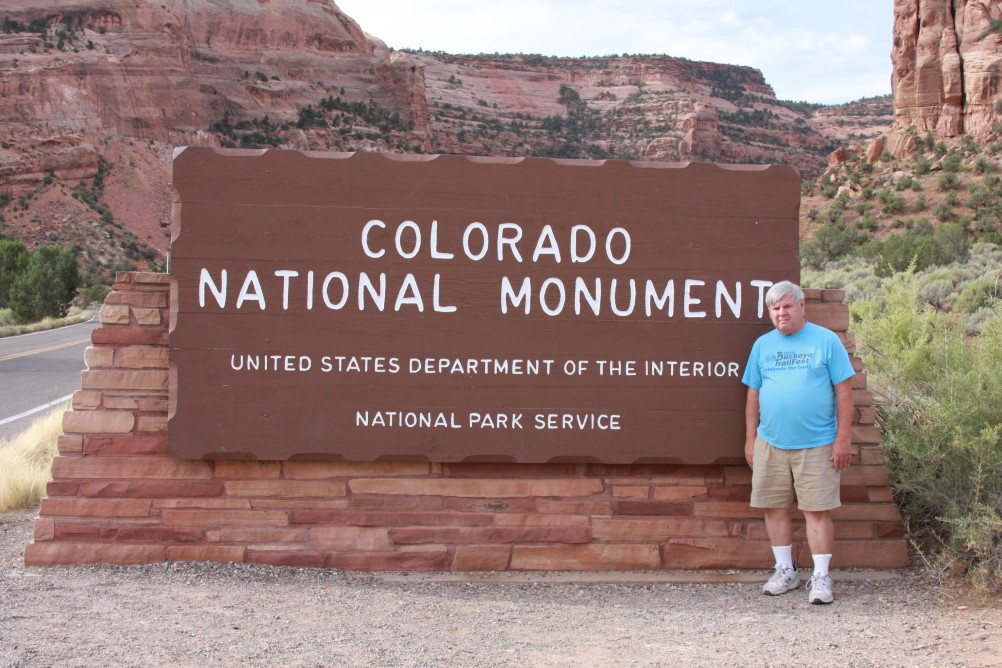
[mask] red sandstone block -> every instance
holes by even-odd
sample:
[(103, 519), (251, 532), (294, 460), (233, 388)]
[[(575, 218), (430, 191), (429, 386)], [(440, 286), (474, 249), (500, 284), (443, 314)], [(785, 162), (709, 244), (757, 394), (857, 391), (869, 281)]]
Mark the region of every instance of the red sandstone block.
[(863, 390), (867, 389), (868, 383), (868, 379), (866, 373), (857, 373), (851, 380), (851, 387), (854, 391)]
[(282, 463), (274, 461), (250, 461), (228, 460), (217, 460), (215, 464), (215, 476), (219, 478), (238, 479), (280, 478), (282, 470)]
[(653, 493), (653, 499), (661, 501), (687, 501), (697, 497), (708, 495), (708, 489), (704, 486), (673, 486), (671, 487), (655, 487)]
[(126, 327), (103, 327), (93, 331), (91, 336), (93, 344), (100, 345), (118, 346), (131, 345), (155, 345), (168, 346), (168, 333), (162, 329), (137, 329)]
[[(865, 568), (870, 569), (901, 568), (909, 566), (907, 542), (902, 539), (888, 539), (884, 540), (858, 541), (835, 541), (833, 552), (839, 568)], [(809, 560), (802, 563), (810, 563)]]
[(861, 464), (869, 466), (874, 465), (884, 465), (884, 453), (882, 447), (877, 446), (875, 447), (862, 447), (860, 450), (860, 460)]
[(856, 408), (856, 422), (862, 425), (871, 425), (875, 424), (876, 416), (876, 409), (872, 406), (861, 406)]
[(874, 402), (872, 393), (865, 390), (853, 390), (852, 395), (853, 401), (853, 405), (859, 407), (872, 407)]
[(199, 460), (181, 460), (166, 458), (144, 457), (57, 457), (53, 463), (53, 479), (209, 479), (213, 477), (211, 462)]
[(315, 527), (310, 530), (310, 539), (314, 547), (320, 551), (377, 551), (391, 549), (392, 545), (388, 530), (384, 528), (354, 527)]
[(135, 426), (135, 417), (131, 412), (102, 410), (100, 411), (67, 411), (63, 416), (63, 430), (68, 433), (88, 434), (95, 433), (130, 433)]
[(440, 543), (451, 544), (467, 544), (520, 543), (575, 544), (588, 543), (591, 539), (591, 531), (586, 527), (403, 527), (389, 529), (389, 536), (394, 544)]
[(504, 513), (493, 516), (495, 524), (499, 526), (554, 526), (577, 527), (587, 527), (590, 523), (590, 517), (585, 515), (539, 514)]
[(625, 519), (616, 517), (612, 519), (596, 518), (592, 521), (592, 532), (594, 540), (610, 542), (633, 542), (658, 543), (682, 536), (727, 536), (729, 532), (727, 522), (720, 520), (700, 520), (688, 518)]
[(296, 527), (298, 528), (225, 528), (210, 532), (207, 538), (211, 541), (231, 543), (306, 543), (309, 537), (309, 529)]
[(245, 563), (300, 568), (323, 568), (326, 564), (327, 554), (308, 552), (292, 552), (277, 550), (247, 548), (245, 555)]
[(854, 444), (879, 444), (882, 436), (882, 431), (877, 425), (853, 425), (851, 432), (851, 439)]
[(34, 528), (34, 541), (49, 541), (54, 539), (55, 535), (55, 522), (53, 518), (39, 517), (35, 519)]
[(841, 483), (844, 485), (855, 485), (875, 487), (882, 487), (887, 486), (889, 482), (886, 468), (883, 466), (875, 466), (867, 465), (865, 466), (853, 466), (841, 472)]
[(168, 391), (168, 374), (167, 370), (141, 371), (133, 371), (117, 370), (86, 370), (81, 372), (82, 386), (85, 389), (112, 390), (143, 390)]
[(708, 496), (712, 499), (735, 501), (740, 501), (746, 503), (750, 502), (751, 485), (729, 485), (731, 486), (713, 487), (708, 489)]
[(577, 514), (582, 514), (596, 516), (610, 516), (613, 512), (612, 501), (596, 500), (567, 501), (554, 499), (536, 499), (536, 507), (540, 513)]
[(619, 498), (626, 498), (645, 499), (649, 497), (650, 493), (650, 486), (628, 485), (612, 485), (611, 490), (613, 496)]
[(79, 495), (86, 497), (143, 498), (196, 497), (219, 497), (223, 495), (224, 486), (222, 482), (154, 481), (84, 481), (79, 484)]
[(99, 316), (100, 322), (103, 324), (128, 325), (130, 322), (130, 307), (127, 305), (120, 305), (106, 304), (100, 309)]
[(26, 546), (24, 560), (26, 566), (44, 566), (88, 563), (92, 564), (103, 563), (127, 565), (159, 562), (164, 560), (166, 549), (163, 544), (125, 544), (119, 543), (111, 544), (97, 543), (47, 542), (41, 543), (31, 542)]
[(810, 321), (834, 331), (847, 331), (850, 323), (849, 310), (847, 305), (838, 303), (816, 303), (809, 306), (807, 310)]
[(128, 346), (120, 349), (118, 356), (118, 366), (122, 368), (143, 369), (166, 369), (168, 365), (168, 348), (155, 346)]
[(297, 510), (301, 509), (308, 510), (343, 510), (348, 508), (348, 500), (345, 496), (331, 499), (321, 498), (272, 499), (249, 498), (250, 506), (254, 509)]
[(891, 489), (887, 487), (882, 488), (868, 488), (868, 500), (872, 502), (883, 503), (889, 503), (893, 502), (893, 493)]
[[(352, 495), (349, 500), (349, 507), (358, 510), (391, 511), (399, 510), (432, 511), (446, 508), (446, 500), (439, 497), (424, 497), (418, 498)], [(478, 503), (484, 503), (478, 499)], [(454, 500), (449, 498), (450, 502)]]
[(150, 515), (151, 501), (144, 499), (100, 499), (56, 497), (48, 497), (41, 500), (40, 516), (74, 516), (87, 517), (91, 516), (112, 517), (145, 517)]
[(138, 409), (143, 412), (150, 413), (162, 413), (166, 414), (168, 411), (168, 399), (164, 398), (140, 398), (138, 402)]
[(736, 501), (701, 501), (694, 504), (694, 514), (699, 517), (710, 517), (736, 519), (747, 518), (761, 518), (764, 512), (760, 509), (751, 508), (747, 503)]
[(877, 538), (897, 538), (905, 536), (906, 532), (903, 524), (899, 522), (891, 522), (887, 523), (878, 523), (874, 525), (875, 534)]
[(668, 569), (711, 569), (734, 568), (753, 569), (770, 567), (775, 562), (767, 541), (749, 541), (742, 538), (730, 538), (722, 537), (694, 538), (672, 539), (666, 544), (664, 552), (664, 567)]
[(238, 526), (253, 527), (282, 527), (288, 525), (288, 516), (285, 512), (273, 511), (233, 510), (222, 509), (218, 510), (179, 510), (165, 509), (162, 513), (163, 524), (170, 526), (184, 525), (191, 526), (216, 527)]
[(64, 496), (74, 496), (78, 495), (79, 485), (76, 481), (48, 481), (46, 488), (46, 495), (51, 497)]
[[(835, 522), (834, 527), (834, 535), (837, 540), (862, 540), (875, 538), (874, 524), (867, 522)], [(742, 535), (749, 540), (758, 541), (768, 541), (768, 536), (763, 522), (748, 522), (746, 527), (735, 532), (738, 535)], [(807, 541), (806, 528), (803, 522), (794, 522), (793, 527), (793, 540), (798, 541)]]
[(167, 561), (206, 561), (226, 563), (243, 563), (246, 548), (242, 546), (200, 545), (175, 545), (167, 547), (166, 556)]
[(138, 272), (129, 272), (133, 277), (133, 281), (136, 285), (136, 288), (140, 290), (165, 290), (169, 289), (172, 278), (170, 274), (157, 272)]
[(109, 368), (114, 366), (115, 356), (115, 349), (111, 347), (96, 347), (92, 346), (85, 349), (84, 358), (87, 369)]
[(511, 480), (471, 479), (429, 479), (357, 479), (349, 481), (349, 487), (353, 493), (382, 494), (416, 496), (508, 497), (563, 497), (588, 496), (601, 493), (604, 489), (601, 480), (583, 479), (533, 479)]
[(840, 499), (843, 504), (852, 503), (865, 503), (870, 499), (866, 487), (848, 486), (843, 485), (840, 489)]
[(158, 326), (162, 324), (161, 310), (154, 308), (141, 308), (133, 307), (132, 312), (138, 325), (143, 326)]
[(100, 392), (79, 390), (73, 393), (72, 402), (72, 406), (74, 410), (79, 410), (84, 411), (93, 410), (101, 406), (102, 395)]
[(137, 427), (137, 432), (142, 433), (167, 433), (167, 418), (165, 415), (159, 416), (144, 415), (139, 417)]
[(455, 552), (451, 566), (452, 570), (459, 571), (501, 571), (507, 568), (511, 556), (512, 548), (506, 545), (484, 545), (482, 546), (457, 546)]
[(502, 478), (508, 479), (582, 477), (584, 464), (570, 463), (532, 463), (528, 464), (496, 462), (462, 462), (443, 464), (442, 476), (452, 478), (475, 478), (479, 479)]
[(71, 435), (63, 434), (58, 437), (57, 441), (57, 445), (59, 453), (64, 455), (71, 454), (78, 454), (82, 452), (84, 439), (83, 435)]
[(348, 552), (328, 554), (325, 563), (325, 568), (336, 568), (365, 571), (442, 571), (448, 568), (450, 557), (447, 552), (420, 553), (410, 552)]
[(846, 504), (832, 511), (833, 520), (840, 521), (900, 521), (901, 517), (898, 507), (892, 503), (883, 504), (873, 503), (865, 504)]
[(281, 479), (260, 479), (258, 480), (230, 480), (225, 483), (227, 495), (234, 497), (255, 497), (288, 498), (346, 496), (346, 483), (342, 481), (293, 481)]
[[(488, 499), (446, 498), (444, 502), (444, 507), (449, 510), (455, 510), (465, 512), (516, 513), (530, 513), (537, 511), (537, 503), (535, 499), (529, 498), (501, 499)], [(430, 499), (434, 497), (420, 497), (424, 499)]]
[(840, 289), (822, 289), (822, 300), (826, 302), (843, 302), (845, 297), (845, 291)]
[(661, 560), (657, 545), (588, 544), (583, 545), (531, 546), (514, 546), (510, 566), (511, 570), (652, 570), (660, 568)]
[(193, 497), (191, 498), (153, 499), (153, 510), (158, 511), (172, 509), (177, 509), (181, 510), (188, 509), (224, 510), (252, 510), (248, 499), (237, 499), (205, 497)]
[(166, 436), (102, 436), (92, 435), (87, 438), (86, 444), (83, 448), (83, 454), (90, 455), (114, 456), (119, 455), (168, 455), (169, 451)]
[(343, 462), (321, 461), (283, 461), (284, 477), (291, 479), (316, 479), (339, 478), (379, 477), (409, 476), (413, 477), (429, 475), (430, 464), (422, 462)]
[(172, 528), (155, 525), (144, 526), (140, 525), (131, 526), (122, 524), (120, 521), (114, 525), (71, 522), (60, 522), (56, 529), (56, 541), (76, 541), (80, 540), (110, 542), (156, 542), (168, 544), (200, 542), (205, 541), (205, 532), (196, 528)]
[(724, 468), (724, 483), (729, 486), (734, 485), (750, 485), (752, 477), (750, 466), (728, 466)]
[(332, 516), (332, 523), (351, 526), (386, 527), (415, 526), (471, 526), (486, 527), (493, 526), (494, 515), (486, 513), (434, 512), (366, 512), (351, 511), (342, 513), (337, 513)]
[(105, 304), (122, 305), (145, 308), (167, 308), (167, 294), (163, 292), (151, 293), (129, 292), (112, 292), (105, 298)]
[(637, 500), (619, 499), (614, 505), (614, 515), (638, 515), (647, 516), (651, 515), (664, 516), (691, 516), (693, 512), (693, 502)]
[(138, 409), (138, 401), (135, 397), (112, 396), (105, 394), (104, 397), (103, 408), (110, 410), (127, 410), (132, 411)]

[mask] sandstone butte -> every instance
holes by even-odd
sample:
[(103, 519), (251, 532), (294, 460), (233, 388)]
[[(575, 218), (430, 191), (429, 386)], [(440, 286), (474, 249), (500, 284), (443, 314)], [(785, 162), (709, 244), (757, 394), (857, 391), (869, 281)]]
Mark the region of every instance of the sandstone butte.
[[(328, 0), (51, 0), (0, 0), (0, 191), (0, 230), (34, 243), (77, 243), (86, 265), (111, 270), (127, 262), (145, 270), (143, 259), (165, 257), (170, 216), (169, 169), (173, 145), (276, 146), (304, 150), (376, 150), (406, 152), (791, 163), (808, 176), (822, 173), (834, 149), (848, 144), (879, 155), (874, 139), (886, 135), (886, 145), (897, 154), (907, 152), (917, 131), (945, 138), (963, 133), (987, 137), (996, 121), (1001, 10), (997, 0), (895, 0), (894, 107), (885, 97), (825, 108), (779, 102), (759, 70), (662, 56), (612, 56), (600, 58), (551, 58), (527, 55), (461, 56), (421, 51), (391, 51)], [(86, 186), (98, 199), (98, 207), (79, 191)], [(89, 185), (99, 175), (103, 187)]]
[(1002, 118), (1000, 79), (1002, 75), (1002, 4), (997, 0), (894, 0), (894, 39), (892, 52), (895, 123), (888, 147), (897, 156), (909, 155), (915, 148), (915, 133), (931, 132), (936, 138), (945, 139), (965, 134), (983, 140), (997, 133), (995, 128)]

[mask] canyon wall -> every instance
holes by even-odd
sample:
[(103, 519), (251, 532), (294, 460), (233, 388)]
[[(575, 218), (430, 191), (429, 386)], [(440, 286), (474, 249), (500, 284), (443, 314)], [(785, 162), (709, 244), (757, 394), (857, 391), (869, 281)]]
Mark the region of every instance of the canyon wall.
[(895, 125), (891, 144), (895, 155), (904, 155), (914, 150), (914, 134), (931, 132), (939, 140), (966, 134), (982, 141), (995, 133), (1002, 116), (1000, 81), (1002, 74), (1002, 4), (997, 0), (894, 0), (894, 45), (892, 51)]

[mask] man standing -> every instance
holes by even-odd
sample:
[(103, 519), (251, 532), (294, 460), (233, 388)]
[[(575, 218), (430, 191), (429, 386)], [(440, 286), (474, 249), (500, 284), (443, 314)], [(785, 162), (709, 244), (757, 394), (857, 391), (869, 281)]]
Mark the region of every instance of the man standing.
[(787, 280), (773, 285), (764, 297), (775, 329), (759, 338), (753, 346), (742, 381), (747, 386), (745, 458), (753, 470), (751, 506), (764, 509), (766, 529), (776, 560), (775, 572), (762, 589), (766, 595), (780, 595), (800, 586), (800, 577), (792, 557), (792, 526), (788, 510), (795, 496), (806, 521), (807, 538), (815, 566), (809, 586), (809, 603), (824, 604), (833, 602), (832, 583), (828, 573), (834, 540), (831, 510), (840, 506), (840, 472), (849, 466), (851, 454), (850, 436), (853, 413), (850, 382), (855, 373), (843, 344), (833, 332), (805, 320), (805, 298), (801, 288)]

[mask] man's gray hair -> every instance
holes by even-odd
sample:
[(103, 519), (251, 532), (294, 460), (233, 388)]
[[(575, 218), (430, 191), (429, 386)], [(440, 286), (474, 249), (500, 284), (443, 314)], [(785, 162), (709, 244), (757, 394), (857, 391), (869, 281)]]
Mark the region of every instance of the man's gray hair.
[(789, 281), (782, 281), (773, 285), (766, 293), (765, 300), (766, 306), (770, 308), (782, 299), (783, 297), (790, 296), (798, 303), (804, 301), (804, 294), (802, 289), (797, 285)]

